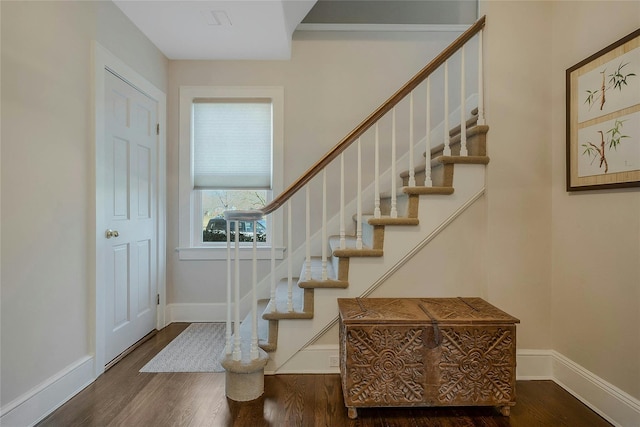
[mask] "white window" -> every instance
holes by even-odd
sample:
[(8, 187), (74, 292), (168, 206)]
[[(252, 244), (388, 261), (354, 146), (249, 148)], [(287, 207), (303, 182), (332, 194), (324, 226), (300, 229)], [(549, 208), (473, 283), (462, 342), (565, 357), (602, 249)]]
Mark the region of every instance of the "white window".
[[(282, 190), (283, 89), (279, 87), (180, 87), (180, 259), (216, 259), (226, 257), (226, 222), (223, 217), (224, 210), (241, 209), (260, 209)], [(249, 242), (256, 236), (261, 251), (260, 258), (268, 257), (270, 246), (275, 245), (281, 253), (282, 234), (281, 221), (278, 215), (272, 215), (256, 223), (255, 230), (252, 222), (239, 222), (238, 230), (232, 229), (232, 233), (239, 232), (241, 241)]]

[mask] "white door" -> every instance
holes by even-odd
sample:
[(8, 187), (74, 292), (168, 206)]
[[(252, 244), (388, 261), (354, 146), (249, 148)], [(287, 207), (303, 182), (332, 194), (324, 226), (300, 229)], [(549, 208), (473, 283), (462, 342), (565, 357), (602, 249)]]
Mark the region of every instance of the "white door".
[(106, 227), (103, 240), (105, 259), (105, 337), (105, 361), (109, 362), (156, 327), (157, 268), (157, 202), (157, 149), (158, 145), (157, 126), (158, 103), (110, 72), (105, 69), (105, 147), (104, 151), (105, 188), (98, 191), (98, 197), (104, 197)]

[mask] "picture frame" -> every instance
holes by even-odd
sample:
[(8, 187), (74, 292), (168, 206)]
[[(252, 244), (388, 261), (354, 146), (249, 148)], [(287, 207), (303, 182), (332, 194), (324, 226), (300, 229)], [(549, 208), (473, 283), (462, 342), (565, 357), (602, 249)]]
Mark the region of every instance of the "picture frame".
[(640, 28), (566, 70), (566, 191), (578, 191), (633, 187), (640, 187)]

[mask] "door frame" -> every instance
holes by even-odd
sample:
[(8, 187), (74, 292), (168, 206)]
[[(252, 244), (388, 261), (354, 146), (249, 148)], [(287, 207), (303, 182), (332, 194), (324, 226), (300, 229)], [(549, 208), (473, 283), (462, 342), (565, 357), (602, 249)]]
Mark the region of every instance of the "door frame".
[(93, 58), (93, 124), (95, 143), (93, 147), (94, 153), (95, 180), (93, 188), (95, 200), (94, 212), (93, 237), (92, 248), (94, 252), (92, 269), (95, 271), (94, 280), (90, 295), (93, 302), (93, 313), (88, 314), (95, 323), (90, 327), (91, 335), (90, 344), (94, 352), (94, 372), (96, 378), (103, 373), (107, 362), (105, 347), (106, 340), (105, 297), (106, 288), (105, 277), (104, 252), (99, 244), (104, 237), (106, 226), (106, 220), (104, 216), (105, 206), (98, 190), (105, 187), (103, 162), (104, 154), (102, 150), (104, 146), (105, 124), (105, 82), (104, 71), (109, 70), (151, 98), (158, 102), (157, 118), (159, 125), (157, 160), (157, 184), (156, 188), (157, 228), (156, 268), (157, 286), (160, 302), (157, 308), (156, 328), (160, 329), (166, 326), (165, 310), (166, 304), (166, 94), (159, 89), (94, 40), (92, 48)]

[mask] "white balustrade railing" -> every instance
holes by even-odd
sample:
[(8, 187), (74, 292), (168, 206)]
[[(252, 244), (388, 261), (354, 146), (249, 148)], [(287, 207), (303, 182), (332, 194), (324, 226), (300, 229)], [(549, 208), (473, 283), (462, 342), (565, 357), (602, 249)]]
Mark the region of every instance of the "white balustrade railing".
[(451, 155), (450, 143), (449, 122), (449, 73), (448, 68), (449, 61), (447, 60), (444, 64), (444, 132), (444, 149), (443, 153), (446, 157)]
[(426, 117), (425, 152), (425, 176), (424, 187), (432, 187), (433, 185), (431, 177), (431, 108), (431, 78), (427, 77), (425, 82), (426, 88)]
[[(321, 240), (320, 280), (337, 279), (329, 276), (328, 266), (331, 254), (328, 248), (330, 215), (335, 215), (340, 249), (346, 249), (347, 229), (345, 224), (347, 191), (355, 204), (355, 249), (365, 248), (363, 240), (363, 204), (371, 202), (373, 217), (398, 218), (397, 193), (398, 163), (408, 162), (408, 187), (422, 185), (432, 188), (431, 157), (432, 145), (441, 142), (443, 155), (451, 156), (450, 115), (450, 82), (459, 77), (460, 101), (458, 106), (460, 126), (460, 156), (467, 156), (467, 102), (470, 97), (467, 88), (467, 80), (470, 64), (475, 65), (477, 76), (477, 124), (485, 125), (484, 115), (482, 31), (484, 19), (472, 26), (473, 34), (464, 34), (366, 120), (286, 191), (282, 200), (257, 211), (227, 211), (227, 309), (226, 354), (234, 360), (244, 360), (239, 329), (240, 319), (240, 262), (239, 221), (251, 221), (255, 230), (257, 221), (281, 208), (286, 219), (286, 227), (282, 230), (276, 229), (276, 221), (268, 221), (272, 234), (286, 230), (287, 238), (286, 275), (286, 304), (276, 301), (284, 292), (278, 292), (276, 275), (279, 270), (275, 258), (275, 239), (271, 238), (270, 264), (269, 311), (273, 314), (286, 307), (286, 314), (302, 309), (294, 306), (294, 287), (297, 279), (293, 274), (293, 238), (296, 231), (305, 228), (304, 241), (300, 246), (301, 258), (304, 245), (303, 266), (301, 274), (303, 280), (319, 279), (312, 276), (312, 230)], [(252, 245), (251, 330), (250, 360), (258, 359), (258, 311), (257, 234), (253, 233)], [(351, 177), (355, 173), (355, 191), (346, 181), (345, 156), (353, 141), (355, 148), (348, 154), (356, 156), (356, 169), (348, 168)], [(432, 137), (436, 130), (432, 125), (435, 104), (442, 105), (442, 139)], [(416, 173), (422, 173), (422, 169), (416, 169), (422, 160), (415, 160), (414, 150), (425, 151), (424, 181), (416, 180)], [(459, 52), (460, 76), (450, 76), (450, 59)], [(339, 177), (331, 175), (332, 183), (328, 182), (327, 166), (339, 158)], [(311, 183), (316, 175), (321, 175), (321, 196), (313, 196)], [(304, 205), (304, 216), (297, 222), (292, 213), (294, 201)], [(478, 44), (477, 55), (469, 57), (465, 44), (474, 38)], [(337, 211), (329, 212), (331, 197), (339, 197)], [(388, 204), (382, 205), (381, 198), (382, 187), (390, 193)], [(424, 134), (416, 136), (416, 126), (424, 119)], [(371, 179), (373, 188), (368, 190), (363, 189), (364, 178)], [(434, 98), (434, 88), (441, 88), (442, 101)], [(443, 71), (439, 82), (433, 72), (439, 69)], [(303, 198), (291, 198), (303, 189), (305, 193)], [(236, 230), (232, 252), (231, 230)], [(401, 127), (398, 116), (407, 110), (409, 117), (401, 116)], [(363, 167), (373, 163), (373, 171)], [(383, 149), (390, 154), (390, 158), (382, 155)], [(381, 161), (387, 162), (383, 168), (385, 172), (381, 172)]]
[(397, 179), (396, 166), (397, 153), (396, 152), (397, 147), (397, 143), (396, 110), (395, 106), (392, 110), (392, 131), (391, 146), (391, 199), (390, 218), (397, 218), (397, 187), (396, 183)]
[(460, 82), (461, 93), (460, 110), (460, 133), (461, 137), (460, 146), (460, 156), (468, 156), (466, 133), (466, 117), (465, 113), (466, 109), (466, 80), (465, 57), (465, 46), (463, 45), (460, 50), (461, 58), (461, 64), (460, 73), (461, 77)]

